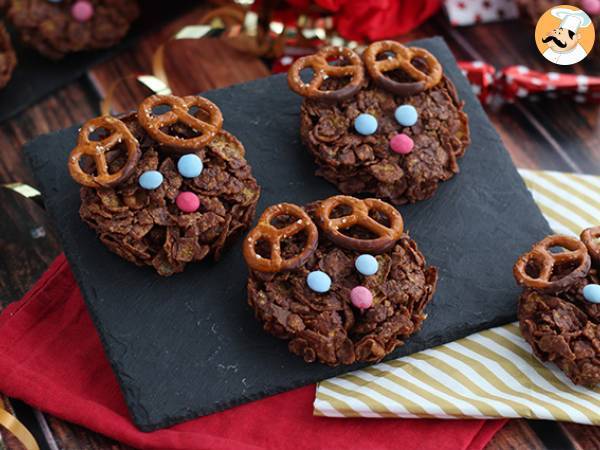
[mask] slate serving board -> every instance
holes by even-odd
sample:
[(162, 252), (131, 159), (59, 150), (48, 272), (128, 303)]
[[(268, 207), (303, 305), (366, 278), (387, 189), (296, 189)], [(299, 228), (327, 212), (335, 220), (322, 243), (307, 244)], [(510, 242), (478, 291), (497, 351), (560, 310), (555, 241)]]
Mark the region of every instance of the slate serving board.
[[(286, 343), (264, 333), (246, 303), (246, 268), (242, 257), (240, 240), (225, 253), (218, 265), (210, 261), (188, 267), (184, 273), (162, 279), (149, 268), (137, 268), (106, 250), (88, 227), (78, 218), (79, 190), (67, 173), (66, 158), (75, 142), (77, 127), (39, 138), (25, 148), (42, 189), (48, 209), (62, 238), (63, 245), (125, 396), (134, 422), (143, 430), (153, 430), (338, 375), (361, 366), (331, 368), (320, 364), (308, 364), (288, 352)], [(510, 270), (517, 256), (550, 231), (501, 142), (441, 38), (414, 42), (436, 54), (458, 89), (471, 122), (472, 143), (461, 164), (461, 174), (442, 185), (433, 199), (400, 208), (411, 236), (415, 238), (430, 263), (440, 269), (439, 286), (422, 331), (392, 355), (398, 357), (460, 338), (479, 330), (515, 320), (518, 292)], [(226, 127), (246, 145), (247, 157), (263, 190), (257, 214), (276, 202), (289, 201), (301, 204), (337, 194), (333, 186), (314, 176), (314, 165), (307, 151), (302, 147), (298, 131), (300, 98), (288, 90), (285, 76), (279, 75), (205, 94), (222, 108)]]
[(15, 30), (7, 23), (17, 55), (18, 61), (17, 66), (9, 83), (6, 87), (0, 90), (0, 122), (5, 121), (41, 99), (51, 93), (83, 75), (89, 68), (106, 60), (134, 44), (143, 33), (154, 30), (164, 23), (180, 14), (191, 6), (192, 2), (185, 0), (174, 0), (169, 3), (170, 7), (165, 9), (163, 0), (140, 0), (141, 13), (139, 18), (134, 22), (128, 35), (116, 46), (103, 50), (83, 52), (68, 55), (59, 61), (53, 61), (41, 55), (34, 50), (22, 45)]

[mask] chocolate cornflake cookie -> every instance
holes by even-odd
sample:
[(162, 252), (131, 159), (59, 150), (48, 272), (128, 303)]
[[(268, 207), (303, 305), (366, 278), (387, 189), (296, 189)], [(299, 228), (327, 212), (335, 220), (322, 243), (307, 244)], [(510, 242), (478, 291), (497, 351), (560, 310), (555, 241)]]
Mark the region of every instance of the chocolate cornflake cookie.
[(425, 258), (403, 229), (403, 218), (393, 206), (378, 199), (361, 200), (353, 197), (339, 195), (302, 207), (285, 202), (266, 209), (257, 225), (245, 238), (243, 250), (250, 272), (248, 283), (248, 301), (266, 331), (289, 342), (288, 349), (308, 362), (316, 361), (333, 366), (361, 361), (378, 361), (392, 352), (421, 327), (426, 315), (424, 311), (436, 289), (437, 269), (426, 266)]
[(217, 106), (205, 98), (192, 96), (181, 97), (156, 95), (145, 99), (137, 111), (120, 119), (104, 116), (89, 121), (81, 128), (77, 145), (72, 151), (68, 164), (71, 175), (82, 186), (80, 216), (98, 234), (101, 241), (112, 251), (127, 260), (141, 266), (152, 265), (160, 275), (167, 276), (183, 271), (187, 263), (201, 260), (211, 253), (217, 260), (225, 244), (252, 222), (260, 189), (245, 158), (244, 146), (232, 135), (221, 129), (222, 115)]
[[(419, 201), (431, 197), (441, 182), (449, 179), (459, 172), (458, 159), (463, 156), (470, 141), (468, 119), (451, 81), (443, 75), (442, 67), (435, 57), (424, 49), (404, 46), (394, 41), (383, 41), (370, 44), (361, 57), (349, 48), (327, 47), (313, 55), (298, 59), (291, 67), (288, 76), (290, 88), (305, 98), (301, 107), (300, 133), (303, 141), (313, 155), (318, 167), (316, 173), (334, 184), (345, 194), (369, 193), (397, 204)], [(307, 84), (300, 78), (300, 71), (311, 68), (315, 76)]]
[(580, 239), (559, 235), (549, 236), (533, 246), (530, 252), (520, 256), (514, 268), (514, 275), (518, 283), (525, 288), (520, 298), (518, 313), (522, 335), (530, 344), (536, 356), (543, 361), (553, 361), (574, 383), (592, 387), (600, 382), (600, 226), (583, 231)]
[(120, 41), (127, 33), (131, 24), (139, 16), (139, 8), (137, 0), (64, 0), (56, 2), (45, 0), (8, 0), (7, 17), (18, 31), (23, 42), (51, 59), (60, 59), (69, 53), (111, 47)]
[(4, 25), (0, 21), (0, 89), (6, 86), (10, 80), (13, 72), (16, 66), (17, 60), (15, 52), (12, 46), (10, 37)]

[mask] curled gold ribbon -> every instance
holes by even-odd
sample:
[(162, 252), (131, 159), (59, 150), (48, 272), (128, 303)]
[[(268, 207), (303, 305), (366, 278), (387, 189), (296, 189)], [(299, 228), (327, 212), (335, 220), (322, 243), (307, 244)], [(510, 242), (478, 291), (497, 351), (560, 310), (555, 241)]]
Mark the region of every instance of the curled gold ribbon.
[(39, 206), (44, 210), (44, 205), (41, 192), (35, 188), (27, 184), (19, 182), (13, 182), (15, 183), (0, 184), (0, 188), (4, 188), (12, 191), (18, 194), (35, 202)]
[(152, 74), (132, 74), (119, 79), (112, 83), (100, 105), (101, 114), (110, 115), (116, 88), (126, 79), (134, 79), (155, 94), (172, 94), (165, 66), (166, 48), (172, 42), (180, 40), (199, 40), (209, 38), (220, 38), (226, 41), (228, 45), (240, 51), (264, 58), (282, 57), (284, 49), (289, 38), (297, 40), (297, 45), (311, 49), (315, 49), (315, 41), (321, 44), (342, 45), (359, 50), (359, 44), (355, 41), (347, 41), (335, 33), (332, 16), (314, 18), (304, 14), (299, 16), (295, 25), (288, 26), (281, 22), (272, 19), (278, 2), (274, 0), (263, 0), (255, 12), (250, 9), (255, 0), (233, 0), (214, 9), (202, 16), (196, 24), (184, 26), (157, 47), (152, 56)]
[(39, 447), (35, 439), (29, 430), (14, 416), (4, 409), (4, 403), (0, 397), (0, 426), (2, 426), (6, 429), (28, 450), (39, 450)]

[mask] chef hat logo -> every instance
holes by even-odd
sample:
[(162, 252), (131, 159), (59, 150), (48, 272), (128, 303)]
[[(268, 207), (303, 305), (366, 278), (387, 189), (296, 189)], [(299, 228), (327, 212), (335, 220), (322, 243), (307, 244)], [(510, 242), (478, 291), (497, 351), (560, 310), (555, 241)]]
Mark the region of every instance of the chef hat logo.
[(576, 7), (569, 5), (561, 5), (548, 9), (540, 18), (535, 29), (535, 40), (537, 48), (544, 57), (551, 62), (558, 65), (573, 65), (584, 59), (593, 48), (595, 37), (594, 23), (586, 12)]

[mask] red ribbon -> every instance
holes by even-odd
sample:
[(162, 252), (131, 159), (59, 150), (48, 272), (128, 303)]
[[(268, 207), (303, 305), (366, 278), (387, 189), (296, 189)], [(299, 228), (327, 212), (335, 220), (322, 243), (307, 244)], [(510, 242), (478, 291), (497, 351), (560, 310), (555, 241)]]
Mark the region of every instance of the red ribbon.
[(477, 61), (459, 62), (459, 66), (469, 81), (475, 93), (483, 104), (488, 104), (500, 100), (512, 102), (519, 98), (534, 98), (538, 96), (555, 97), (559, 95), (571, 98), (577, 102), (583, 103), (587, 102), (600, 103), (600, 77), (582, 75), (564, 74), (553, 72), (540, 72), (531, 70), (524, 66), (510, 66), (501, 70), (497, 70), (489, 64)]

